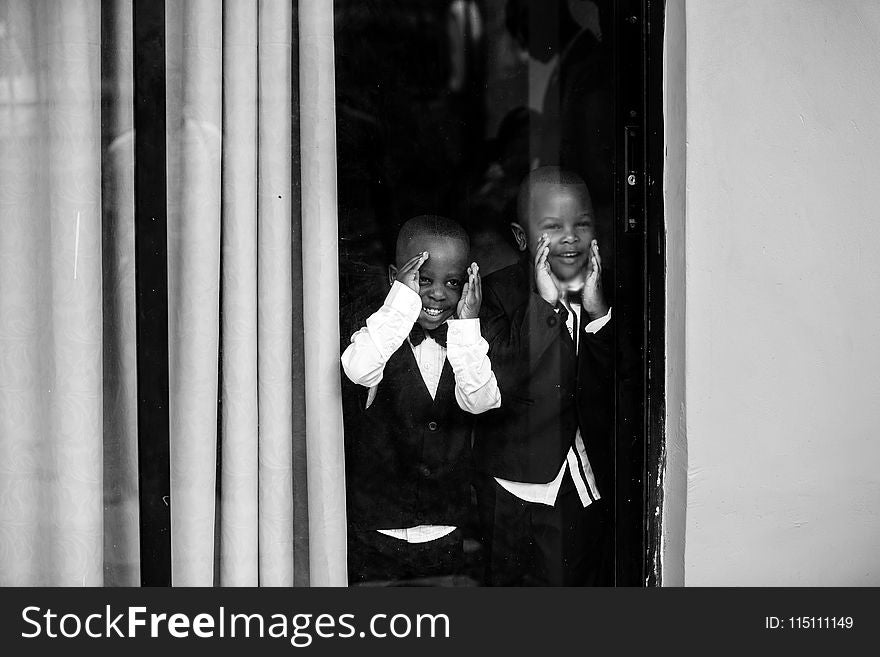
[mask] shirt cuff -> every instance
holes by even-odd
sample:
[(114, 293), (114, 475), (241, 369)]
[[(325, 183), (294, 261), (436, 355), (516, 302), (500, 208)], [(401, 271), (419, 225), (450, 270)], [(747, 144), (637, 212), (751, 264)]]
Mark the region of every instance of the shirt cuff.
[(384, 302), (385, 305), (397, 311), (406, 317), (413, 317), (413, 323), (417, 320), (422, 307), (421, 296), (409, 287), (395, 280)]
[(471, 346), (476, 344), (481, 336), (479, 318), (473, 318), (471, 319), (451, 319), (447, 321), (448, 326), (447, 341), (447, 345), (464, 346)]
[(609, 322), (611, 318), (611, 309), (610, 307), (605, 316), (596, 319), (590, 322), (585, 326), (584, 331), (587, 333), (595, 334)]

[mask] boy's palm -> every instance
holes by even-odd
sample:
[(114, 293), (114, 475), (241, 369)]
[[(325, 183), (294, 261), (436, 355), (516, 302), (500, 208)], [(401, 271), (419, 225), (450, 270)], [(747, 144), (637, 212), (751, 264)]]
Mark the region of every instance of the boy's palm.
[(428, 259), (429, 255), (427, 251), (425, 251), (407, 261), (400, 269), (396, 277), (397, 281), (405, 285), (417, 293), (421, 292), (419, 282), (421, 265)]
[(535, 267), (535, 279), (537, 291), (542, 298), (550, 304), (555, 306), (559, 299), (560, 295), (558, 282), (555, 276), (552, 272), (548, 261), (549, 251), (549, 240), (546, 235), (542, 235), (538, 241), (534, 263)]
[(468, 277), (468, 281), (464, 284), (461, 297), (457, 307), (457, 317), (460, 319), (468, 319), (477, 318), (479, 314), (482, 299), (481, 280), (479, 274), (478, 266), (475, 262), (467, 269)]
[(601, 271), (602, 269), (597, 240), (593, 240), (591, 247), (590, 258), (588, 268), (588, 272), (582, 292), (582, 305), (591, 320), (600, 318), (606, 315), (608, 311), (608, 307), (604, 299), (601, 282)]

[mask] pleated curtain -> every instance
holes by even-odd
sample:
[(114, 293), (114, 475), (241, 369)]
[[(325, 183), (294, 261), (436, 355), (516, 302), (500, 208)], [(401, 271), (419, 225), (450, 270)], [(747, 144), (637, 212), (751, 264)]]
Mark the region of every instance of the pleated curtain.
[(100, 4), (90, 1), (39, 2), (4, 0), (2, 7), (0, 142), (0, 585), (24, 584), (77, 586), (101, 584), (103, 571), (102, 410), (102, 220), (100, 91), (101, 87)]
[[(345, 500), (339, 379), (332, 3), (273, 0), (166, 0), (166, 110), (172, 583), (179, 586), (345, 585)], [(0, 51), (0, 383), (0, 585), (138, 585), (137, 451), (131, 3), (120, 0), (0, 0)]]

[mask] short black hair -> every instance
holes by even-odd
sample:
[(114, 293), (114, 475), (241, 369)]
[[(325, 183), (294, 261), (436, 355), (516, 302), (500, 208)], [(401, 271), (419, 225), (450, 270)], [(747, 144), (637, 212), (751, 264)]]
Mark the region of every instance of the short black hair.
[(417, 237), (426, 236), (438, 237), (448, 240), (459, 240), (465, 245), (466, 249), (470, 250), (470, 241), (467, 233), (461, 225), (449, 218), (437, 215), (419, 215), (406, 221), (401, 227), (396, 241), (395, 260), (410, 241)]
[(546, 184), (576, 186), (584, 187), (589, 196), (589, 189), (582, 177), (573, 171), (556, 166), (543, 166), (529, 172), (524, 178), (519, 189), (517, 199), (517, 220), (522, 221), (527, 220), (528, 206), (532, 188), (538, 184)]

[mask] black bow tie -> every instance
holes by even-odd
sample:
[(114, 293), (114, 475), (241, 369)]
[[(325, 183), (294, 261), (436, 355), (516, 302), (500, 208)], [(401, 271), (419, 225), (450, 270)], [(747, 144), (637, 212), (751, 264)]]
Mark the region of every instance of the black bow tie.
[(442, 347), (447, 347), (447, 336), (448, 326), (445, 322), (435, 329), (426, 329), (418, 323), (415, 323), (409, 335), (409, 340), (413, 346), (419, 345), (426, 337), (430, 337)]
[(565, 299), (569, 305), (573, 303), (580, 305), (584, 304), (583, 303), (582, 294), (582, 290), (569, 290), (565, 292)]

